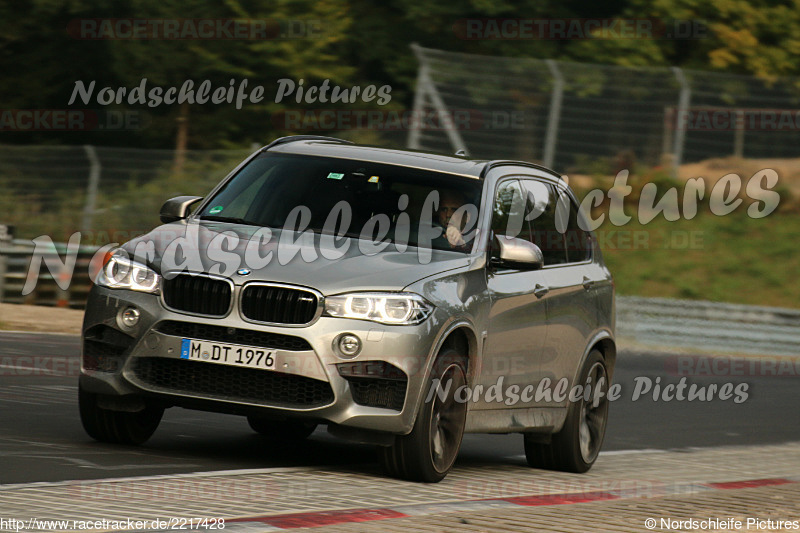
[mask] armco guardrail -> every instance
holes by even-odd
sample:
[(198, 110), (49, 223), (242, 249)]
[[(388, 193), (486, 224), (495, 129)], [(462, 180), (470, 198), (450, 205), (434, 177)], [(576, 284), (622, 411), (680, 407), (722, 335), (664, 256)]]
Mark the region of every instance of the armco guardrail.
[[(36, 286), (30, 294), (24, 295), (22, 293), (29, 270), (34, 247), (33, 241), (18, 239), (12, 241), (0, 242), (0, 302), (79, 308), (83, 308), (92, 282), (89, 276), (89, 263), (98, 248), (89, 246), (80, 246), (73, 273), (62, 269), (52, 272), (42, 264), (38, 274)], [(66, 253), (67, 245), (63, 243), (54, 243), (52, 247), (44, 253), (43, 257), (57, 256), (62, 263)], [(59, 277), (65, 289), (60, 288), (57, 282)]]
[(659, 298), (617, 297), (617, 334), (622, 337), (628, 337), (642, 344), (664, 347), (673, 347), (708, 350), (733, 354), (755, 354), (793, 356), (800, 356), (800, 310), (699, 301)]
[[(662, 348), (679, 348), (725, 352), (732, 354), (756, 354), (790, 356), (800, 356), (800, 310), (699, 301), (659, 298), (617, 297), (617, 336), (631, 339), (641, 344)], [(9, 242), (0, 242), (0, 302), (43, 305), (55, 305), (83, 308), (91, 283), (88, 272), (89, 262), (96, 251), (96, 247), (81, 247), (70, 285), (66, 290), (57, 287), (56, 278), (69, 273), (52, 273), (42, 265), (36, 287), (30, 295), (22, 296), (22, 290), (28, 273), (33, 247), (31, 241), (16, 240)], [(47, 255), (57, 254), (63, 260), (67, 244), (56, 243)]]

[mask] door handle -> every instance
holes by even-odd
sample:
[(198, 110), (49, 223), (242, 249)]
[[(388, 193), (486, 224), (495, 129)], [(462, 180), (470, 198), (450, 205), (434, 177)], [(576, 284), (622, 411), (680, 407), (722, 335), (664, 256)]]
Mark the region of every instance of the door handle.
[(583, 278), (582, 284), (584, 288), (584, 289), (588, 290), (592, 288), (595, 284), (595, 281), (592, 280), (585, 276)]
[(536, 284), (536, 285), (533, 292), (534, 294), (537, 298), (541, 298), (546, 295), (549, 291), (549, 288), (545, 286), (538, 284)]

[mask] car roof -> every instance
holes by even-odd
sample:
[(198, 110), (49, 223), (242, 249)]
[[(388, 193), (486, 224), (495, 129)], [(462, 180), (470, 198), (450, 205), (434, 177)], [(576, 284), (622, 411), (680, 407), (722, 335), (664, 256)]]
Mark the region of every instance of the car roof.
[(357, 144), (340, 139), (318, 136), (301, 136), (282, 137), (262, 149), (271, 152), (330, 157), (359, 160), (417, 168), (475, 178), (483, 178), (490, 168), (506, 165), (530, 167), (543, 171), (560, 178), (559, 174), (545, 167), (527, 162), (499, 160), (474, 160), (458, 156), (452, 156), (416, 150), (404, 150)]

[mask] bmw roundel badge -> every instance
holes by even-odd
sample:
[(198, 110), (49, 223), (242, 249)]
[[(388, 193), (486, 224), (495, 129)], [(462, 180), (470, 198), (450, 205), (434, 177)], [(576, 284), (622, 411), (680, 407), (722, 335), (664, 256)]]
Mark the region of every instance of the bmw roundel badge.
[(241, 268), (236, 271), (237, 274), (241, 276), (246, 276), (250, 274), (251, 272), (251, 270), (245, 268)]

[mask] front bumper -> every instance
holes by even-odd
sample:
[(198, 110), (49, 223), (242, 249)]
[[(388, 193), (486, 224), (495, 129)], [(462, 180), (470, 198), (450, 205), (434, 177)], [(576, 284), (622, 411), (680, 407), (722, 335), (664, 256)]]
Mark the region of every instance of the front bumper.
[[(184, 314), (165, 308), (158, 296), (95, 286), (90, 293), (83, 324), (83, 351), (80, 381), (84, 390), (108, 397), (147, 397), (168, 406), (180, 406), (204, 410), (268, 416), (305, 418), (356, 428), (399, 434), (410, 433), (421, 397), (438, 330), (435, 314), (417, 326), (387, 326), (367, 321), (322, 317), (305, 327), (285, 327), (255, 324), (243, 320), (235, 306), (225, 318), (210, 318)], [(250, 369), (180, 358), (183, 337), (237, 344), (255, 344), (275, 348), (275, 371)], [(357, 335), (362, 341), (362, 349), (356, 357), (348, 359), (338, 356), (333, 345), (338, 336), (345, 332)], [(344, 378), (336, 365), (362, 362), (377, 370), (393, 367), (390, 378), (365, 376), (353, 377), (351, 368)], [(122, 312), (133, 305), (140, 312), (139, 322), (131, 329), (120, 320)], [(386, 398), (379, 408), (368, 399)]]

